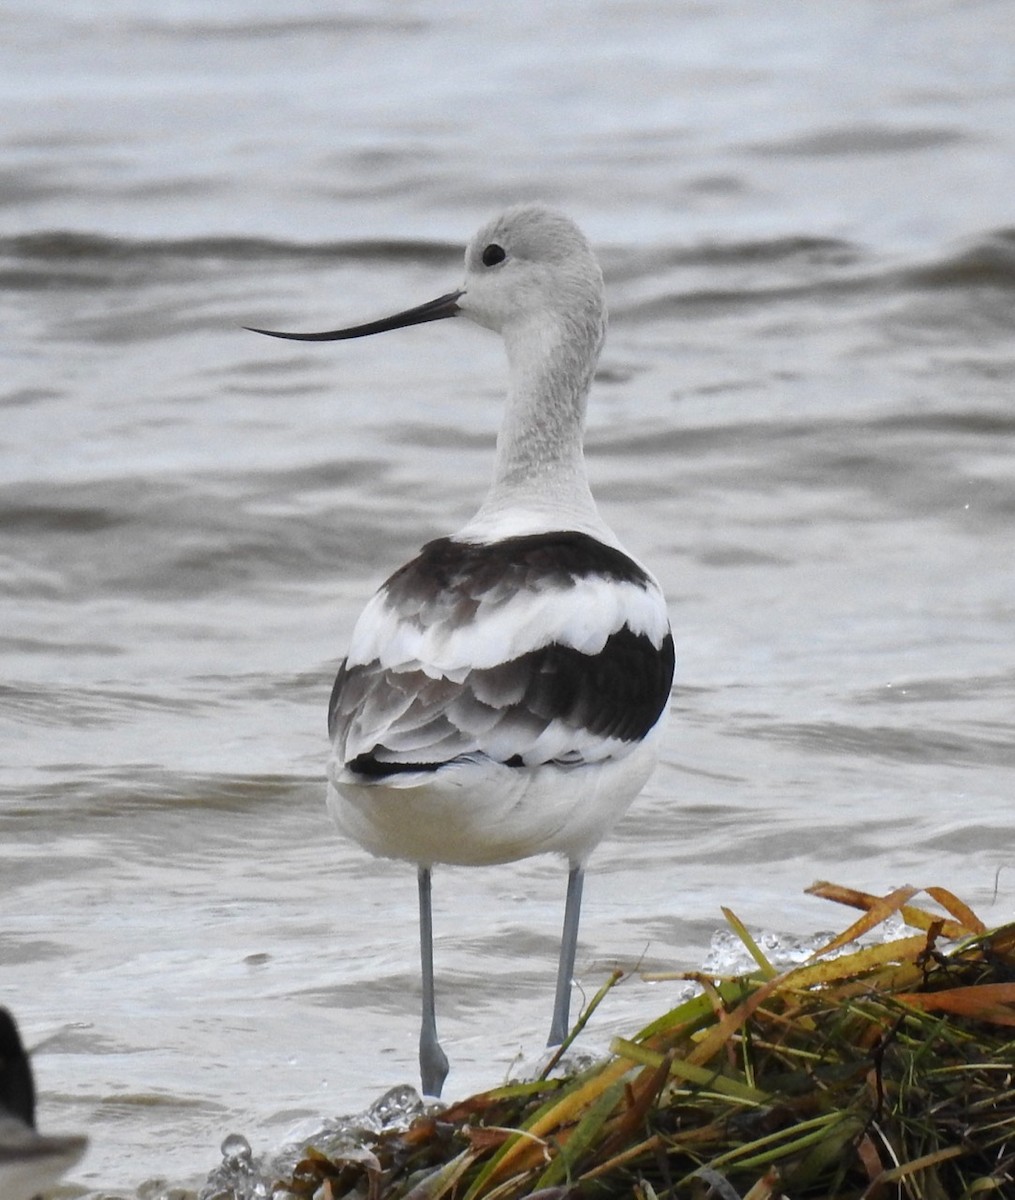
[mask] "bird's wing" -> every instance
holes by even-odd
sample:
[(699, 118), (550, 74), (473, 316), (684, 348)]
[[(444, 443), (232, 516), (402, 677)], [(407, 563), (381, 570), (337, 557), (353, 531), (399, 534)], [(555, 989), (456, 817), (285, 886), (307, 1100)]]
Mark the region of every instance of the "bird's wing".
[(432, 544), (381, 588), (362, 614), (334, 687), (328, 720), (338, 756), (349, 769), (368, 775), (436, 768), (452, 760), (475, 755), (518, 766), (554, 761), (573, 763), (595, 761), (627, 752), (656, 724), (668, 700), (673, 670), (673, 647), (662, 597), (653, 579), (625, 555), (578, 533), (509, 538), (510, 545), (474, 546), (445, 539)]

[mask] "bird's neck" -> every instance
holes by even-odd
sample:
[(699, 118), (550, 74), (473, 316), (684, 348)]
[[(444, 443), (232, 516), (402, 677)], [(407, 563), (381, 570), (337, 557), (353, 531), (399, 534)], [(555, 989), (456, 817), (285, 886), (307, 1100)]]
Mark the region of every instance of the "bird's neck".
[(602, 323), (562, 327), (534, 320), (505, 337), (510, 369), (510, 386), (503, 423), (499, 431), (493, 484), (472, 525), (485, 529), (496, 527), (501, 520), (541, 525), (545, 528), (574, 528), (596, 530), (604, 529), (590, 491), (583, 449), (586, 402), (603, 337)]

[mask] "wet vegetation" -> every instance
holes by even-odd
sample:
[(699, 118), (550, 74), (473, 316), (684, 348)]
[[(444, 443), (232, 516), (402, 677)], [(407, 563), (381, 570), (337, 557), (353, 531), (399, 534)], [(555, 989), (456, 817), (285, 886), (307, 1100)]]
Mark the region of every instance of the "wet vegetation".
[[(361, 1195), (366, 1200), (508, 1200), (523, 1196), (703, 1200), (940, 1200), (1015, 1195), (1015, 924), (989, 930), (968, 907), (945, 889), (927, 889), (932, 905), (913, 904), (917, 889), (906, 888), (878, 897), (822, 883), (810, 891), (864, 911), (862, 916), (803, 963), (783, 970), (772, 964), (732, 912), (725, 915), (757, 966), (737, 978), (686, 972), (665, 978), (696, 981), (701, 990), (630, 1039), (614, 1040), (611, 1058), (564, 1078), (552, 1077), (553, 1061), (539, 1080), (499, 1087), (418, 1118), (405, 1130), (383, 1132), (347, 1154), (308, 1150), (275, 1194), (322, 1200)], [(585, 1011), (572, 1039), (616, 980), (614, 976)]]

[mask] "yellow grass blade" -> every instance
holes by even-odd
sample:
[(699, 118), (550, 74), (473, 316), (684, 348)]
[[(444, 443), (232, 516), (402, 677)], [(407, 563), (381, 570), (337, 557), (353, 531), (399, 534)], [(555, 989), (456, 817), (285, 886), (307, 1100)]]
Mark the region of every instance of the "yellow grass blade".
[(744, 924), (729, 908), (724, 906), (720, 909), (728, 923), (740, 939), (760, 968), (764, 978), (772, 978), (779, 973), (764, 954)]
[(800, 989), (845, 982), (890, 964), (910, 962), (926, 949), (927, 938), (922, 934), (869, 947), (828, 960), (805, 963), (786, 974), (785, 983), (786, 989)]
[[(673, 1058), (670, 1065), (670, 1073), (697, 1086), (749, 1104), (761, 1104), (769, 1102), (771, 1098), (768, 1094), (751, 1087), (745, 1082), (719, 1074), (712, 1070), (694, 1064), (684, 1059)], [(653, 1067), (662, 1064), (665, 1056), (661, 1053), (617, 1037), (611, 1044), (611, 1052), (631, 1062)]]
[(535, 1184), (537, 1190), (570, 1179), (580, 1159), (590, 1148), (623, 1095), (623, 1082), (617, 1082), (603, 1092), (587, 1111), (566, 1142)]
[(586, 1109), (631, 1069), (630, 1063), (623, 1059), (615, 1061), (539, 1111), (531, 1122), (520, 1130), (516, 1140), (507, 1143), (479, 1177), (468, 1193), (466, 1200), (472, 1200), (480, 1193), (479, 1188), (503, 1179), (521, 1169), (521, 1161), (531, 1149), (533, 1140), (543, 1140), (549, 1134), (573, 1124)]

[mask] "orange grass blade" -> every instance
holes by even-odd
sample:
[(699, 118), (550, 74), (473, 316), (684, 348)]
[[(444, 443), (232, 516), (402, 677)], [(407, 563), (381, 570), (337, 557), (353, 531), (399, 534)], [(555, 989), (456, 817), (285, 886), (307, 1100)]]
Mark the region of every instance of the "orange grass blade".
[(902, 993), (895, 996), (895, 1000), (926, 1012), (947, 1012), (973, 1019), (986, 1021), (995, 1024), (1015, 1026), (1015, 983), (997, 983), (976, 985), (926, 993)]
[(623, 1166), (627, 1163), (653, 1152), (665, 1146), (665, 1142), (661, 1135), (653, 1134), (646, 1140), (631, 1146), (613, 1156), (609, 1159), (591, 1168), (580, 1176), (580, 1181), (584, 1182), (595, 1178)]
[(785, 981), (788, 972), (764, 983), (743, 1001), (731, 1012), (724, 1013), (715, 1026), (708, 1031), (687, 1057), (687, 1062), (694, 1066), (700, 1066), (707, 1062), (725, 1046), (731, 1036), (739, 1030), (762, 1003), (770, 997)]
[(925, 891), (961, 925), (971, 934), (981, 934), (986, 932), (987, 927), (964, 902), (959, 899), (949, 890), (937, 887), (928, 887)]
[[(885, 921), (889, 917), (900, 911), (909, 900), (921, 890), (909, 885), (894, 890), (884, 897), (870, 897), (872, 902), (867, 909), (866, 915), (857, 920), (852, 926), (812, 953), (812, 959), (831, 952), (856, 940)], [(816, 894), (814, 885), (807, 893)]]
[[(905, 1162), (882, 1172), (861, 1195), (860, 1200), (873, 1200), (881, 1195), (884, 1185), (901, 1181), (921, 1170), (960, 1156), (967, 1152), (961, 1147), (948, 1147)], [(924, 1196), (923, 1190), (908, 1194)]]
[[(950, 940), (957, 940), (983, 930), (983, 925), (971, 910), (945, 889), (926, 888), (927, 893), (937, 900), (957, 920), (945, 920), (920, 908), (904, 904), (898, 911), (905, 923), (913, 928), (928, 930), (934, 925), (939, 925), (942, 936)], [(805, 890), (807, 894), (866, 911), (883, 899), (874, 895), (824, 881), (818, 881)], [(949, 897), (948, 903), (939, 897)]]

